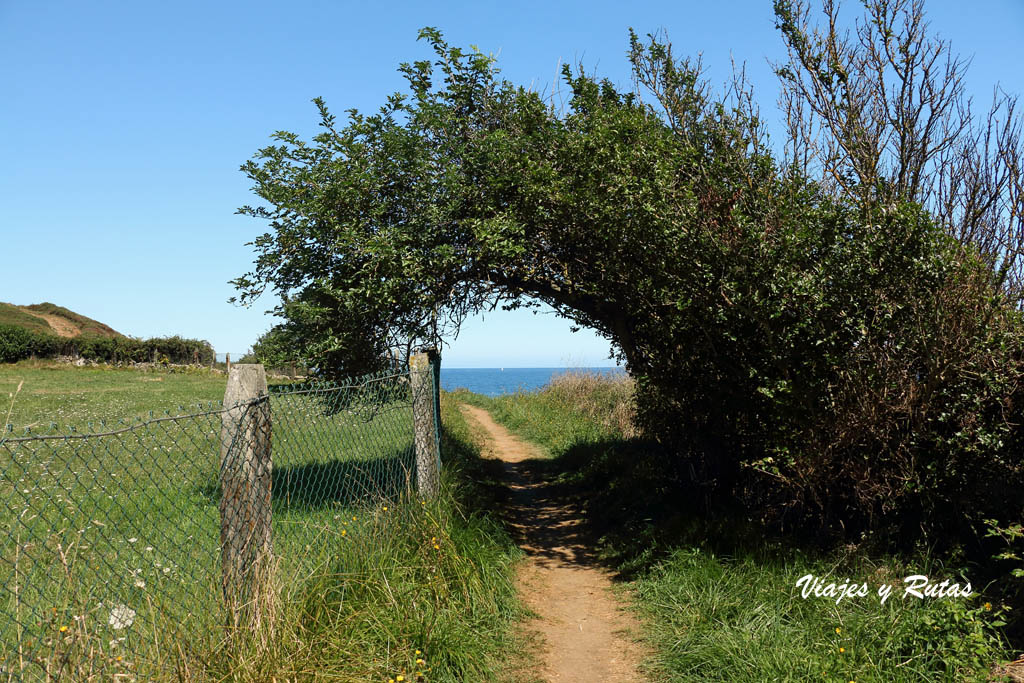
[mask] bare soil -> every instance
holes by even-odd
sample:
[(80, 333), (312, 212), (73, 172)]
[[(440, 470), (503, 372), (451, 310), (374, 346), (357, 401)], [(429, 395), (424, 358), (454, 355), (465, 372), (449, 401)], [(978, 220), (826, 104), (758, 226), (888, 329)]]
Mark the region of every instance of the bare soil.
[(72, 322), (62, 317), (54, 315), (37, 312), (24, 307), (18, 307), (19, 309), (28, 314), (41, 319), (45, 321), (58, 336), (70, 338), (79, 336), (81, 332), (80, 328)]
[(524, 603), (540, 617), (532, 623), (545, 643), (538, 674), (543, 680), (560, 683), (629, 682), (642, 680), (639, 665), (645, 653), (631, 635), (639, 631), (639, 622), (612, 593), (612, 575), (597, 564), (582, 515), (577, 507), (568, 502), (562, 492), (538, 475), (536, 463), (541, 456), (537, 449), (495, 422), (486, 410), (464, 404), (460, 407), (466, 416), (480, 425), (487, 437), (485, 456), (501, 460), (510, 494), (507, 522), (528, 556), (519, 573), (520, 590)]

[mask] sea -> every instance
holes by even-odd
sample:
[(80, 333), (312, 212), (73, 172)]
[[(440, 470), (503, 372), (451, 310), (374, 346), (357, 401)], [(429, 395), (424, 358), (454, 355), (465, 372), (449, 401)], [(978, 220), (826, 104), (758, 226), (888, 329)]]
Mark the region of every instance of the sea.
[[(553, 376), (572, 371), (615, 375), (626, 372), (622, 367), (583, 367), (529, 368), (514, 367), (502, 368), (446, 368), (442, 363), (441, 374), (441, 385), (447, 392), (463, 387), (473, 392), (493, 397), (523, 391), (528, 392), (538, 390), (547, 384)], [(243, 352), (230, 352), (231, 358), (236, 361), (244, 356)], [(226, 353), (216, 353), (216, 362), (225, 362)]]
[(605, 374), (613, 376), (625, 373), (624, 369), (619, 367), (547, 368), (448, 368), (441, 366), (441, 387), (448, 392), (460, 388), (465, 388), (472, 392), (490, 396), (514, 393), (521, 391), (528, 392), (537, 390), (548, 384), (553, 377), (570, 371)]

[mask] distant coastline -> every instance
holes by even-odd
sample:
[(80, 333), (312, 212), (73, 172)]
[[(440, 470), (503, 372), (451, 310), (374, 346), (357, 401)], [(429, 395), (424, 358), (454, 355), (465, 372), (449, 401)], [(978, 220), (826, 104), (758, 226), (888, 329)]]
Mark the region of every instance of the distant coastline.
[(447, 391), (464, 388), (475, 393), (491, 396), (514, 393), (518, 391), (534, 391), (546, 385), (554, 376), (572, 371), (606, 374), (621, 374), (625, 372), (624, 368), (613, 366), (587, 367), (506, 368), (447, 368), (442, 365), (441, 372), (441, 388)]

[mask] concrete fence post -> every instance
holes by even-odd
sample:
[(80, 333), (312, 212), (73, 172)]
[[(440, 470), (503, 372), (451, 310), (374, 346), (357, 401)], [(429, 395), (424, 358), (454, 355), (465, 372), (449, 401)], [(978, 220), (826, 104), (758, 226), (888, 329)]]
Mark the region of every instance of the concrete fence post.
[(229, 618), (229, 627), (256, 626), (267, 616), (270, 594), (270, 561), (272, 557), (271, 518), (272, 461), (271, 456), (271, 416), (265, 369), (260, 364), (235, 364), (229, 373), (222, 416), (220, 464), (220, 531), (223, 591)]
[(439, 490), (440, 480), (439, 425), (439, 387), (435, 377), (439, 361), (437, 351), (429, 350), (412, 354), (409, 359), (410, 377), (413, 399), (414, 434), (416, 457), (417, 487), (421, 496), (425, 498), (435, 497)]

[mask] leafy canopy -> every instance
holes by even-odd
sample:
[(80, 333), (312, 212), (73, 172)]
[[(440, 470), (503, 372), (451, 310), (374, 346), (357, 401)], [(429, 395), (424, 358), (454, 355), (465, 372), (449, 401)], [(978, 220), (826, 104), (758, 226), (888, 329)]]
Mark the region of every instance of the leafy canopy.
[(700, 242), (723, 228), (736, 206), (751, 203), (760, 185), (773, 182), (769, 158), (752, 153), (751, 125), (742, 113), (710, 99), (696, 64), (674, 62), (669, 47), (652, 38), (645, 45), (633, 34), (631, 58), (638, 76), (666, 106), (656, 109), (639, 96), (565, 67), (563, 75), (571, 96), (561, 113), (535, 92), (499, 79), (493, 58), (447, 45), (436, 29), (423, 29), (419, 37), (430, 42), (437, 59), (401, 65), (410, 92), (393, 94), (375, 116), (352, 111), (342, 128), (321, 99), (317, 100), (323, 131), (308, 143), (285, 131), (243, 167), (266, 205), (242, 208), (240, 212), (269, 221), (271, 230), (256, 240), (256, 270), (234, 281), (246, 303), (270, 287), (282, 298), (279, 310), (293, 329), (309, 331), (310, 353), (324, 357), (337, 350), (359, 365), (370, 358), (354, 358), (355, 350), (405, 344), (409, 339), (437, 342), (455, 333), (466, 315), (499, 305), (513, 308), (541, 300), (577, 324), (599, 331), (632, 364), (642, 363), (646, 348), (636, 340), (637, 328), (687, 306), (713, 276), (713, 265), (693, 259)]

